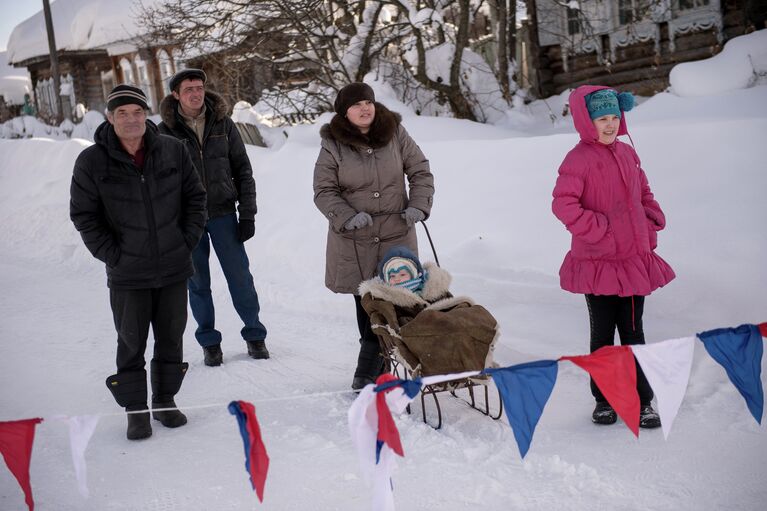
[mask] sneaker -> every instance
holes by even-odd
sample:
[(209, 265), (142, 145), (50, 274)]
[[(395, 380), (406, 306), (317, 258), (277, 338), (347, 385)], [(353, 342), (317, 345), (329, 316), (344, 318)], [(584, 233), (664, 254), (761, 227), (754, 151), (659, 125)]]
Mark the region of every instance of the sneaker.
[(605, 401), (601, 401), (597, 403), (592, 415), (592, 421), (596, 424), (608, 425), (613, 424), (617, 421), (617, 415), (613, 408)]
[(222, 364), (223, 356), (220, 344), (208, 346), (203, 347), (204, 357), (204, 364), (207, 366), (219, 366)]
[(246, 341), (247, 346), (248, 354), (251, 358), (258, 359), (269, 359), (270, 355), (265, 345), (265, 340), (257, 340), (255, 341)]
[(642, 405), (640, 410), (640, 414), (639, 427), (646, 429), (652, 429), (657, 428), (661, 426), (660, 418), (657, 412), (649, 405)]

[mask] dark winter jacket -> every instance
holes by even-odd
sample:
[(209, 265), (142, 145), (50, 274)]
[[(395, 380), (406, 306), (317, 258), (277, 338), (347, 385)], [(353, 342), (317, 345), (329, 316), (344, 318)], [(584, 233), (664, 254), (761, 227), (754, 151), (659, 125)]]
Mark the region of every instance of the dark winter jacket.
[[(418, 208), (428, 218), (433, 203), (434, 181), (428, 160), (400, 122), (400, 116), (379, 103), (375, 103), (375, 119), (368, 134), (364, 135), (342, 116), (338, 115), (320, 129), (321, 149), (315, 164), (313, 184), (315, 204), (329, 222), (327, 241), (325, 285), (336, 293), (356, 294), (360, 282), (375, 275), (378, 263), (390, 248), (401, 244), (417, 254), (417, 241), (415, 227), (409, 227), (399, 213), (408, 207)], [(344, 224), (357, 213), (363, 211), (373, 215), (373, 225), (351, 232), (344, 230)]]
[(173, 136), (186, 144), (207, 193), (208, 218), (215, 218), (239, 211), (239, 219), (253, 220), (257, 210), (256, 201), (256, 189), (251, 166), (244, 144), (234, 123), (227, 114), (228, 106), (222, 96), (207, 90), (205, 96), (206, 109), (204, 135), (201, 144), (193, 130), (188, 126), (178, 112), (179, 102), (170, 94), (161, 101), (160, 110), (162, 121), (158, 127), (161, 133)]
[(183, 144), (171, 137), (160, 135), (152, 122), (148, 120), (144, 140), (145, 156), (143, 170), (139, 170), (122, 147), (111, 124), (105, 121), (95, 132), (95, 144), (81, 152), (75, 163), (70, 192), (70, 217), (90, 252), (106, 264), (109, 287), (116, 289), (138, 289), (162, 287), (189, 278), (193, 273), (191, 252), (201, 237), (206, 220), (205, 193), (188, 152)]

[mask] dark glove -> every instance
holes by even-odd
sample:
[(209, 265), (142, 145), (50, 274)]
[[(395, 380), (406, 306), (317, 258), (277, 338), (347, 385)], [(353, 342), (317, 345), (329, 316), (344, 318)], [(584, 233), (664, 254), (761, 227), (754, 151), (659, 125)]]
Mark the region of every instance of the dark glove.
[(250, 220), (240, 219), (238, 225), (239, 242), (243, 243), (253, 237), (255, 232), (255, 227), (254, 220)]
[(406, 222), (408, 226), (412, 226), (416, 223), (425, 219), (425, 214), (420, 210), (416, 208), (411, 207), (407, 207), (401, 216)]
[(368, 213), (364, 212), (360, 212), (347, 221), (343, 228), (346, 230), (354, 230), (362, 228), (373, 224), (373, 219)]

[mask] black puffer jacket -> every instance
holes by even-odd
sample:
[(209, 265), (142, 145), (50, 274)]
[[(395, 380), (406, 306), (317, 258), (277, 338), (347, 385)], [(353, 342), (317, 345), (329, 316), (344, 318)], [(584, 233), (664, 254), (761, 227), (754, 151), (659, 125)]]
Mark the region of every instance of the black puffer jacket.
[(90, 252), (106, 264), (109, 287), (116, 289), (139, 289), (160, 287), (186, 279), (193, 274), (191, 252), (201, 237), (206, 219), (206, 196), (189, 154), (183, 144), (173, 138), (158, 134), (156, 125), (148, 121), (144, 139), (145, 155), (143, 171), (139, 171), (121, 145), (111, 124), (104, 122), (95, 133), (95, 144), (81, 152), (75, 163), (70, 193), (70, 217)]
[(173, 136), (183, 141), (187, 146), (207, 192), (209, 217), (214, 218), (235, 212), (236, 202), (240, 219), (253, 220), (257, 210), (256, 201), (256, 189), (250, 162), (240, 135), (234, 123), (227, 114), (228, 107), (224, 99), (219, 95), (207, 90), (205, 96), (206, 113), (203, 140), (201, 145), (192, 129), (186, 124), (178, 112), (178, 101), (170, 94), (161, 101), (160, 110), (162, 121), (158, 127), (161, 133)]

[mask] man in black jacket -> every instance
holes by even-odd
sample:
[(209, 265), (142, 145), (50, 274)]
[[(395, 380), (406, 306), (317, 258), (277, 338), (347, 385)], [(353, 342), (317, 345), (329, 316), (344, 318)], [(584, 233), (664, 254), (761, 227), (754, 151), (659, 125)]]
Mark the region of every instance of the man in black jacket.
[(188, 278), (193, 274), (191, 254), (202, 234), (206, 218), (206, 195), (186, 147), (174, 138), (160, 135), (155, 125), (146, 119), (147, 99), (142, 89), (120, 84), (108, 96), (108, 121), (99, 126), (95, 134), (95, 144), (83, 151), (76, 160), (71, 186), (70, 217), (89, 251), (106, 265), (111, 306), (118, 335), (117, 372), (105, 381), (117, 402), (129, 412), (127, 435), (129, 439), (147, 438), (152, 434), (147, 403), (147, 386), (144, 353), (146, 349), (149, 326), (152, 326), (155, 342), (151, 364), (152, 416), (166, 427), (179, 427), (188, 420), (176, 407), (174, 397), (179, 390), (189, 364), (182, 362), (182, 338), (187, 319), (186, 295)]
[(195, 335), (204, 352), (204, 363), (209, 366), (219, 366), (223, 359), (221, 347), (222, 335), (215, 327), (215, 314), (211, 291), (211, 279), (209, 265), (210, 249), (212, 244), (224, 273), (235, 309), (244, 323), (241, 333), (250, 356), (257, 359), (270, 358), (265, 343), (267, 332), (259, 317), (260, 306), (244, 245), (255, 233), (254, 218), (257, 210), (255, 184), (249, 159), (237, 128), (227, 114), (228, 106), (221, 96), (205, 89), (206, 74), (200, 69), (185, 69), (173, 76), (169, 83), (172, 93), (164, 98), (160, 107), (162, 122), (158, 127), (161, 133), (168, 134), (180, 139), (189, 149), (206, 191), (209, 216), (202, 239), (193, 252), (195, 274), (189, 281), (189, 298), (192, 312), (198, 324)]

